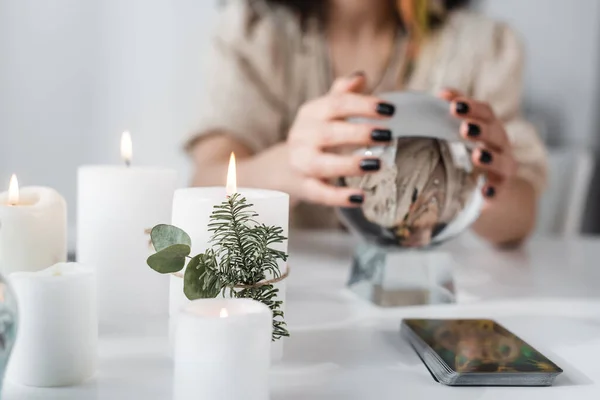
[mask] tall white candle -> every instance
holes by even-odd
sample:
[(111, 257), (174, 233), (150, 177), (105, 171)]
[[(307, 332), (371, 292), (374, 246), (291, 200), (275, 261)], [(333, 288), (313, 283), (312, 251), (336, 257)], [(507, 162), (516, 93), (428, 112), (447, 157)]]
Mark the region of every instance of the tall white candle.
[(272, 326), (272, 313), (266, 305), (249, 299), (212, 299), (192, 301), (181, 309), (175, 343), (174, 392), (174, 399), (179, 400), (215, 399), (224, 400), (267, 400), (269, 396), (269, 385), (268, 380), (270, 360), (269, 356)]
[(8, 379), (24, 385), (40, 387), (66, 386), (80, 383), (93, 375), (96, 367), (98, 329), (97, 324), (95, 272), (93, 268), (80, 265), (62, 263), (38, 272), (19, 272), (11, 274), (10, 278), (16, 295), (19, 308), (19, 331), (15, 347), (8, 368)]
[(0, 194), (0, 270), (4, 275), (19, 271), (37, 271), (51, 266), (56, 263), (66, 261), (67, 253), (67, 218), (66, 203), (63, 197), (53, 189), (44, 187), (26, 187), (19, 189), (16, 177), (12, 176), (9, 191)]
[[(131, 317), (168, 315), (168, 283), (146, 265), (146, 258), (153, 253), (149, 233), (153, 226), (170, 220), (173, 195), (176, 187), (177, 176), (175, 170), (149, 167), (85, 166), (78, 169), (77, 261), (97, 268), (99, 317), (101, 324), (116, 325)], [(125, 134), (122, 147), (127, 165), (130, 159), (131, 144)]]

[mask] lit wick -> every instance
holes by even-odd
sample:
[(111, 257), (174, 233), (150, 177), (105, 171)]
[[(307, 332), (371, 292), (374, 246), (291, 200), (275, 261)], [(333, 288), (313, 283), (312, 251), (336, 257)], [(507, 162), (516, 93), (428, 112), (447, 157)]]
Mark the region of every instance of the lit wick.
[(18, 205), (19, 201), (19, 186), (18, 181), (16, 175), (12, 174), (9, 185), (8, 194), (8, 205), (10, 206), (14, 206)]
[(237, 185), (236, 166), (236, 162), (234, 153), (232, 151), (230, 158), (228, 169), (226, 185), (226, 191), (227, 197), (231, 196), (237, 192)]
[(126, 131), (122, 133), (121, 142), (121, 156), (125, 163), (127, 167), (131, 167), (132, 153), (132, 139), (130, 133)]
[(228, 316), (228, 312), (226, 308), (222, 308), (220, 311), (220, 318), (227, 318)]

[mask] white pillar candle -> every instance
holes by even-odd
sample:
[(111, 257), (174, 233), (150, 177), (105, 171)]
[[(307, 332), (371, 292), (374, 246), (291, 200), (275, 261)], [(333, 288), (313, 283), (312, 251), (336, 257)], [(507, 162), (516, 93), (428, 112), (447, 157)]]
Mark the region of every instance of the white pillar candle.
[(6, 275), (18, 271), (38, 271), (51, 266), (57, 263), (66, 261), (67, 253), (67, 220), (66, 203), (63, 197), (53, 189), (44, 187), (25, 187), (19, 190), (16, 177), (12, 177), (9, 192), (0, 193), (0, 271)]
[(89, 166), (79, 168), (78, 180), (77, 261), (97, 268), (99, 313), (101, 324), (117, 324), (130, 317), (168, 315), (168, 282), (146, 265), (146, 258), (153, 253), (149, 233), (153, 226), (170, 220), (173, 194), (176, 187), (176, 172), (169, 169), (129, 167)]
[(124, 132), (121, 139), (121, 154), (126, 166), (91, 166), (81, 167), (78, 172), (77, 254), (77, 261), (97, 268), (99, 320), (102, 325), (118, 325), (133, 317), (146, 317), (167, 316), (169, 286), (166, 280), (147, 266), (146, 259), (154, 252), (150, 240), (150, 231), (156, 225), (170, 220), (173, 195), (178, 177), (174, 170), (150, 167), (130, 167), (132, 155), (132, 143), (130, 133)]
[[(209, 242), (212, 233), (208, 231), (209, 220), (214, 206), (219, 204), (226, 200), (226, 187), (210, 187), (208, 188), (189, 188), (176, 190), (174, 198), (172, 225), (179, 227), (189, 234), (192, 242), (192, 256), (202, 253), (211, 246)], [(254, 205), (251, 209), (258, 214), (257, 222), (272, 226), (279, 226), (283, 228), (283, 235), (288, 237), (289, 203), (289, 196), (285, 193), (267, 190), (241, 188), (236, 192), (246, 198), (248, 203)], [(180, 307), (188, 301), (183, 292), (183, 279), (171, 274), (170, 294), (171, 336), (177, 325), (176, 314)], [(283, 340), (277, 340), (273, 345), (272, 355), (274, 360), (282, 358)], [(276, 299), (284, 302), (282, 309), (284, 311), (286, 285), (285, 280), (273, 285), (280, 290)], [(272, 247), (287, 253), (287, 240), (282, 243), (276, 244)], [(284, 274), (287, 270), (286, 262), (279, 260), (280, 273)]]
[(267, 400), (269, 396), (269, 383), (270, 347), (272, 327), (272, 313), (266, 305), (250, 299), (220, 299), (196, 300), (181, 308), (175, 343), (174, 399), (179, 400), (215, 399), (224, 400)]
[(96, 370), (98, 328), (97, 324), (95, 272), (93, 268), (80, 265), (62, 263), (38, 272), (19, 272), (11, 274), (10, 278), (16, 295), (19, 308), (19, 332), (13, 353), (8, 366), (8, 379), (24, 385), (40, 387), (49, 387), (75, 385), (91, 377)]

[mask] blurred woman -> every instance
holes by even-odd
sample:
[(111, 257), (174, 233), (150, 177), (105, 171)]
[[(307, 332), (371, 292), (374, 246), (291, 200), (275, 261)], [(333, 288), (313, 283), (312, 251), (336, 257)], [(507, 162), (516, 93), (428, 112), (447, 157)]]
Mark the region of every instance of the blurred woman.
[(382, 145), (391, 141), (391, 132), (376, 125), (349, 123), (347, 117), (388, 118), (395, 113), (394, 106), (378, 98), (377, 93), (399, 90), (426, 91), (451, 101), (449, 113), (462, 120), (461, 135), (478, 145), (472, 156), (474, 165), (487, 175), (487, 185), (482, 189), (487, 203), (473, 229), (494, 244), (519, 243), (534, 227), (537, 200), (546, 180), (545, 151), (533, 128), (519, 116), (523, 52), (517, 36), (506, 26), (462, 9), (465, 0), (229, 0), (224, 9), (207, 58), (211, 67), (204, 78), (208, 83), (198, 131), (189, 140), (187, 147), (195, 163), (194, 185), (223, 185), (229, 152), (234, 151), (238, 158), (238, 181), (240, 186), (269, 188), (289, 192), (293, 205), (292, 225), (296, 227), (323, 228), (338, 226), (333, 206), (358, 207), (364, 203), (366, 194), (359, 188), (333, 186), (334, 179), (376, 173), (382, 166), (378, 158), (339, 154), (333, 150), (346, 146)]

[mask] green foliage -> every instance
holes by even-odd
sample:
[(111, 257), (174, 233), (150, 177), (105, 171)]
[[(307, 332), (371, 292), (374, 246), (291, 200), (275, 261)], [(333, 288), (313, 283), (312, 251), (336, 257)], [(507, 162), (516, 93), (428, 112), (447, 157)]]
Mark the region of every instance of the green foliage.
[(151, 232), (151, 239), (154, 249), (159, 252), (173, 245), (182, 244), (191, 247), (191, 240), (188, 234), (181, 229), (174, 226), (161, 224), (154, 227)]
[(198, 255), (190, 260), (186, 269), (184, 276), (184, 293), (189, 300), (193, 300), (203, 298), (216, 298), (223, 288), (216, 272), (206, 267), (209, 265), (216, 265), (216, 260), (214, 254), (210, 249), (204, 254)]
[[(235, 194), (213, 209), (208, 227), (211, 234), (211, 248), (191, 259), (186, 269), (184, 277), (184, 293), (188, 299), (213, 298), (221, 293), (240, 298), (249, 298), (262, 302), (273, 311), (273, 341), (289, 335), (281, 308), (283, 302), (276, 300), (278, 290), (271, 284), (263, 284), (267, 280), (281, 277), (278, 265), (279, 260), (287, 261), (287, 253), (271, 248), (276, 244), (286, 240), (281, 227), (269, 226), (257, 223), (254, 219), (257, 215), (244, 197)], [(178, 228), (166, 225), (159, 225), (153, 229), (152, 239), (155, 243), (154, 233), (157, 229), (155, 249), (159, 252), (148, 259), (148, 264), (154, 269), (161, 272), (179, 267), (175, 272), (181, 270), (186, 260), (181, 261), (181, 252), (173, 256), (172, 246), (191, 246), (188, 235)], [(157, 259), (150, 259), (160, 255)]]
[(150, 267), (159, 273), (166, 274), (178, 272), (185, 266), (186, 257), (190, 254), (191, 249), (189, 245), (181, 244), (175, 244), (160, 251), (148, 258), (147, 262)]

